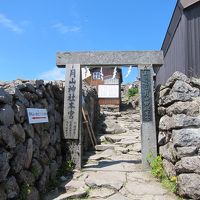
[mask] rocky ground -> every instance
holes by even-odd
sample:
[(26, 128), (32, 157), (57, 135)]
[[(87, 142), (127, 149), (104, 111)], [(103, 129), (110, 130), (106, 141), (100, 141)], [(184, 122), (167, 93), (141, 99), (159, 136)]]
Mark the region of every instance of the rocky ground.
[(80, 171), (75, 171), (71, 180), (66, 183), (65, 182), (60, 186), (65, 188), (65, 193), (59, 194), (58, 190), (52, 192), (45, 197), (45, 199), (63, 200), (68, 199), (87, 199), (94, 200), (98, 199), (117, 200), (161, 200), (173, 200), (178, 198), (166, 189), (162, 187), (160, 183), (154, 178), (152, 176), (149, 171), (145, 171), (142, 167), (141, 162), (141, 151), (140, 128), (140, 117), (139, 112), (135, 112), (132, 110), (127, 110), (117, 113), (107, 112), (103, 112), (104, 122), (101, 127), (101, 130), (98, 135), (99, 142), (100, 144), (95, 147), (95, 151), (92, 151), (85, 153), (84, 158), (85, 163), (83, 169)]

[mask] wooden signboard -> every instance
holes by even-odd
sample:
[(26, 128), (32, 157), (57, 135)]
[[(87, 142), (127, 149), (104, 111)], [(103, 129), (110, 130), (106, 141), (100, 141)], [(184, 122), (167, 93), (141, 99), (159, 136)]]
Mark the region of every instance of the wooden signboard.
[(80, 92), (81, 86), (80, 88), (81, 80), (81, 69), (79, 64), (74, 64), (72, 65), (67, 65), (66, 67), (65, 86), (65, 92), (64, 111), (64, 118), (63, 122), (64, 134), (64, 138), (67, 139), (78, 139), (79, 137), (79, 130), (80, 122), (79, 124), (80, 118), (79, 120), (80, 114)]

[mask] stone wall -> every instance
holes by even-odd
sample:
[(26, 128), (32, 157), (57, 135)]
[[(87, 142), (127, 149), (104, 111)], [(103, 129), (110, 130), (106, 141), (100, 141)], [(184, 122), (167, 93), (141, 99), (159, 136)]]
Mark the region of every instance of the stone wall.
[[(41, 80), (32, 81), (16, 80), (16, 81), (9, 83), (0, 82), (0, 199), (18, 199), (23, 190), (29, 190), (29, 194), (27, 198), (37, 200), (40, 192), (45, 192), (50, 181), (55, 177), (58, 170), (64, 160), (66, 160), (66, 147), (62, 148), (63, 128), (63, 120), (64, 90), (64, 82), (60, 81), (52, 82), (45, 82)], [(46, 108), (48, 112), (49, 123), (35, 124), (29, 124), (27, 117), (26, 108)], [(84, 85), (83, 89), (83, 93), (88, 105), (90, 115), (94, 126), (95, 126), (96, 113), (98, 113), (96, 102), (97, 98), (95, 92), (90, 88)], [(90, 144), (86, 135), (84, 141), (84, 147), (87, 148)]]
[(173, 176), (177, 176), (177, 180), (178, 194), (183, 197), (194, 199), (200, 199), (200, 108), (200, 80), (195, 78), (190, 78), (179, 72), (175, 72), (168, 80), (165, 85), (160, 87), (157, 94), (158, 107), (157, 110), (159, 118), (159, 123), (158, 128), (159, 132), (158, 136), (159, 152), (163, 159), (163, 164), (167, 174), (170, 178)]

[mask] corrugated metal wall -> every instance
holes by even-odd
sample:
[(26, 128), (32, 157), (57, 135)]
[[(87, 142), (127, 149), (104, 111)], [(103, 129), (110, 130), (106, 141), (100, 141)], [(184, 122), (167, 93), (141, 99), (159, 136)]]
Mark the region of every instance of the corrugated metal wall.
[(181, 19), (174, 35), (172, 39), (169, 47), (164, 56), (164, 64), (160, 69), (157, 75), (156, 81), (156, 85), (163, 84), (164, 84), (171, 75), (176, 71), (180, 71), (184, 73), (186, 73), (187, 61), (187, 31), (186, 27), (187, 25), (187, 21), (184, 15), (182, 15)]
[(185, 14), (187, 18), (188, 26), (188, 68), (188, 75), (191, 76), (200, 76), (200, 3), (198, 3), (185, 10)]
[[(160, 68), (157, 74), (156, 81), (156, 85), (164, 84), (171, 75), (176, 71), (180, 71), (184, 73), (189, 76), (196, 76), (196, 75), (200, 76), (200, 3), (197, 3), (192, 6), (188, 8), (181, 13), (181, 17), (177, 26), (175, 28), (174, 24), (176, 24), (178, 19), (172, 20), (162, 47), (164, 54), (164, 66)], [(181, 11), (175, 10), (176, 13)]]

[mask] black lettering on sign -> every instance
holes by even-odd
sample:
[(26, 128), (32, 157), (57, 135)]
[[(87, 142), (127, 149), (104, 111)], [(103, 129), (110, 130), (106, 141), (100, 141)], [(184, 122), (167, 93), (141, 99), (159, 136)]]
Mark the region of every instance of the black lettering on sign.
[(65, 94), (64, 113), (64, 120), (63, 124), (64, 128), (64, 138), (67, 139), (78, 139), (79, 137), (79, 123), (78, 125), (80, 114), (80, 108), (79, 110), (80, 104), (80, 98), (81, 70), (80, 65), (74, 64), (76, 65), (72, 65), (66, 66), (65, 88)]
[(149, 122), (153, 120), (152, 105), (152, 100), (151, 81), (151, 70), (147, 69), (142, 69), (141, 71), (140, 69), (140, 73), (141, 89), (141, 93), (142, 111), (142, 118), (143, 122)]

